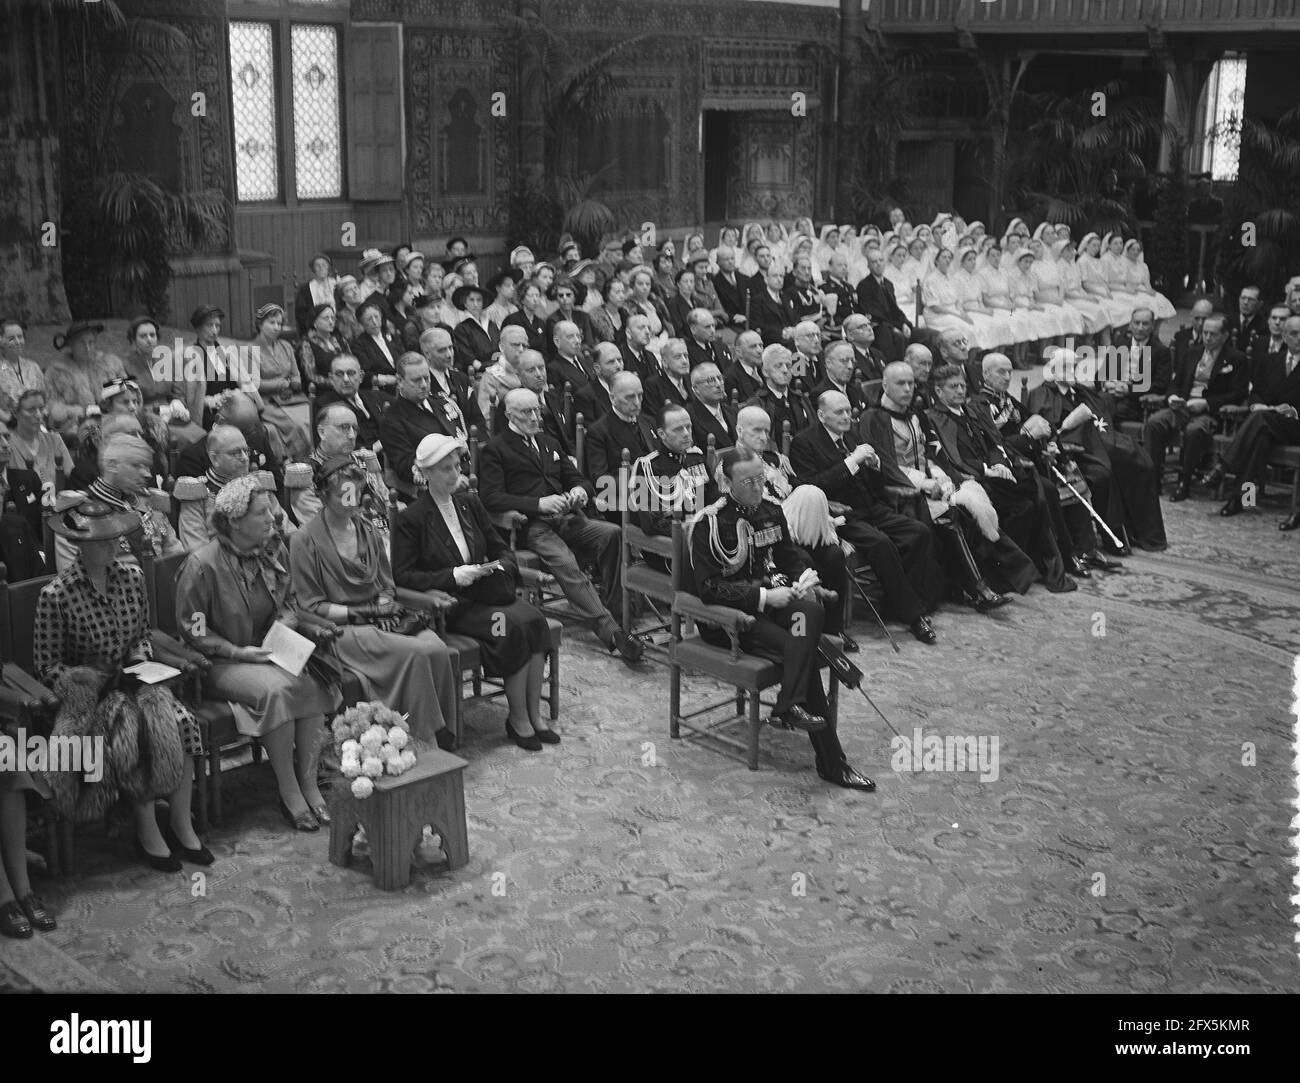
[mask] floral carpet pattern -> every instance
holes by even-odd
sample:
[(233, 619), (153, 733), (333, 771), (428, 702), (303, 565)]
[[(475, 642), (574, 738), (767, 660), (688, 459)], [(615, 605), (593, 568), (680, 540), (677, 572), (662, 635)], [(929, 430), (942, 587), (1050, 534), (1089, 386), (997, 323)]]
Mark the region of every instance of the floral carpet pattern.
[(880, 785), (873, 795), (831, 789), (816, 777), (805, 738), (765, 730), (760, 771), (667, 734), (667, 670), (648, 665), (633, 673), (598, 651), (580, 628), (566, 630), (561, 746), (530, 756), (503, 741), (501, 706), (472, 703), (464, 749), (471, 862), (453, 873), (426, 863), (403, 892), (378, 892), (363, 859), (346, 871), (328, 864), (326, 836), (293, 834), (278, 818), (269, 766), (243, 767), (227, 775), (227, 819), (209, 838), (217, 859), (202, 893), (183, 875), (155, 875), (131, 859), (128, 839), (83, 833), (77, 876), (36, 882), (61, 922), (57, 932), (3, 947), (0, 988), (188, 992), (389, 991), (654, 992), (709, 991), (1300, 992), (1292, 910), (1293, 836), (1292, 670), (1300, 647), (1300, 537), (1278, 534), (1272, 509), (1225, 522), (1201, 499), (1166, 507), (1171, 552), (1133, 557), (1125, 574), (1095, 579), (1068, 596), (1035, 591), (988, 618), (948, 607), (936, 619), (941, 644), (927, 649), (902, 632), (899, 655), (859, 622), (869, 692), (900, 733), (998, 738), (998, 775), (891, 770), (891, 733), (857, 693), (843, 694), (840, 731), (851, 761)]

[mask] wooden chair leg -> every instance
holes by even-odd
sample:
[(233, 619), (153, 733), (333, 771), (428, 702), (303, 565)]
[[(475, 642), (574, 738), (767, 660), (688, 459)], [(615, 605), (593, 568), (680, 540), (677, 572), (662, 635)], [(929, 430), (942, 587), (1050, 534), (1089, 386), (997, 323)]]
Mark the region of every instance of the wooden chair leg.
[(195, 799), (192, 805), (195, 809), (196, 830), (201, 833), (206, 832), (209, 826), (208, 789), (207, 766), (203, 755), (193, 757)]
[(210, 816), (211, 824), (215, 826), (221, 823), (223, 814), (222, 803), (222, 788), (220, 750), (214, 744), (209, 750), (208, 756), (209, 764), (210, 800), (211, 812)]
[(749, 706), (749, 735), (747, 765), (750, 771), (757, 770), (759, 753), (759, 736), (761, 724), (760, 715), (760, 697), (758, 691), (750, 692)]
[(552, 722), (557, 721), (559, 717), (560, 686), (559, 681), (559, 649), (552, 649), (549, 653), (549, 717)]
[(670, 737), (677, 740), (680, 736), (679, 720), (681, 712), (681, 668), (674, 659), (670, 659)]

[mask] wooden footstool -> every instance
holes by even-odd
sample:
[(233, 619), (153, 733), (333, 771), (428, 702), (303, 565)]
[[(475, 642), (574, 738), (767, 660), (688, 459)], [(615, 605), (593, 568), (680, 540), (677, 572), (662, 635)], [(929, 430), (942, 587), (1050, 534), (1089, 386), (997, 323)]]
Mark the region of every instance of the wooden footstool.
[(465, 760), (436, 748), (421, 748), (416, 766), (399, 776), (384, 776), (375, 782), (375, 792), (363, 801), (352, 796), (349, 780), (340, 779), (332, 789), (330, 804), (331, 818), (330, 861), (343, 868), (351, 865), (353, 838), (358, 826), (364, 827), (370, 850), (375, 885), (384, 890), (398, 890), (410, 884), (413, 851), (423, 836), (423, 828), (427, 823), (441, 836), (451, 869), (467, 864), (469, 856), (463, 785)]

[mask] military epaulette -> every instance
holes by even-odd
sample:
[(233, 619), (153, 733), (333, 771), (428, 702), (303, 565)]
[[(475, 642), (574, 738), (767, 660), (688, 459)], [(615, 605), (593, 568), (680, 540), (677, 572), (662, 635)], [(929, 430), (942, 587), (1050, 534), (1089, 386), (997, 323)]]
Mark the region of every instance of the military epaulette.
[(209, 495), (206, 479), (197, 477), (179, 477), (175, 482), (172, 495), (179, 501), (188, 502), (206, 499)]
[(253, 475), (263, 491), (272, 492), (276, 491), (276, 485), (273, 476), (270, 471), (262, 470), (254, 471)]
[(171, 495), (160, 489), (150, 488), (145, 490), (145, 497), (153, 510), (169, 515), (171, 511)]
[(313, 474), (312, 464), (295, 462), (287, 465), (284, 471), (284, 482), (286, 490), (303, 490), (311, 487)]

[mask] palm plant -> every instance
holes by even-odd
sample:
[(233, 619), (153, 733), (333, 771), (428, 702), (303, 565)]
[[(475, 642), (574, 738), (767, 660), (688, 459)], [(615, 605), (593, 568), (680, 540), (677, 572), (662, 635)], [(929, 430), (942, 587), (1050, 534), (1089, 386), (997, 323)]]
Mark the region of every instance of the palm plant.
[(616, 176), (617, 162), (608, 162), (590, 173), (577, 174), (578, 149), (587, 135), (616, 116), (616, 105), (628, 82), (612, 70), (616, 61), (648, 40), (648, 35), (640, 34), (622, 40), (592, 55), (588, 47), (550, 24), (537, 10), (529, 8), (521, 16), (505, 16), (504, 25), (513, 32), (521, 65), (521, 94), (540, 105), (543, 130), (540, 160), (525, 162), (513, 189), (511, 219), (512, 244), (523, 243), (554, 251), (561, 229), (572, 231), (586, 255), (594, 255), (602, 233), (612, 229), (616, 218), (607, 206), (594, 198), (593, 192)]
[[(156, 177), (132, 167), (119, 148), (112, 120), (131, 82), (139, 81), (139, 69), (159, 84), (165, 78), (165, 58), (190, 48), (184, 33), (174, 27), (149, 19), (126, 19), (112, 2), (88, 8), (71, 0), (57, 0), (73, 62), (83, 65), (85, 94), (80, 104), (89, 141), (89, 167), (84, 177), (65, 170), (64, 213), (66, 243), (64, 269), (73, 310), (104, 312), (113, 308), (115, 299), (146, 308), (161, 318), (167, 314), (167, 296), (172, 274), (169, 257), (178, 252), (221, 242), (226, 237), (228, 200), (220, 191), (177, 192), (166, 189)], [(139, 65), (122, 63), (124, 55)]]
[[(1260, 285), (1265, 297), (1279, 297), (1287, 277), (1300, 272), (1300, 182), (1300, 106), (1296, 106), (1272, 123), (1247, 119), (1241, 122), (1238, 178), (1225, 209), (1230, 231), (1219, 243), (1221, 278), (1233, 298), (1241, 285), (1248, 283)], [(1241, 226), (1254, 225), (1254, 245), (1242, 243), (1248, 235)], [(1227, 133), (1216, 131), (1210, 134), (1221, 138)]]

